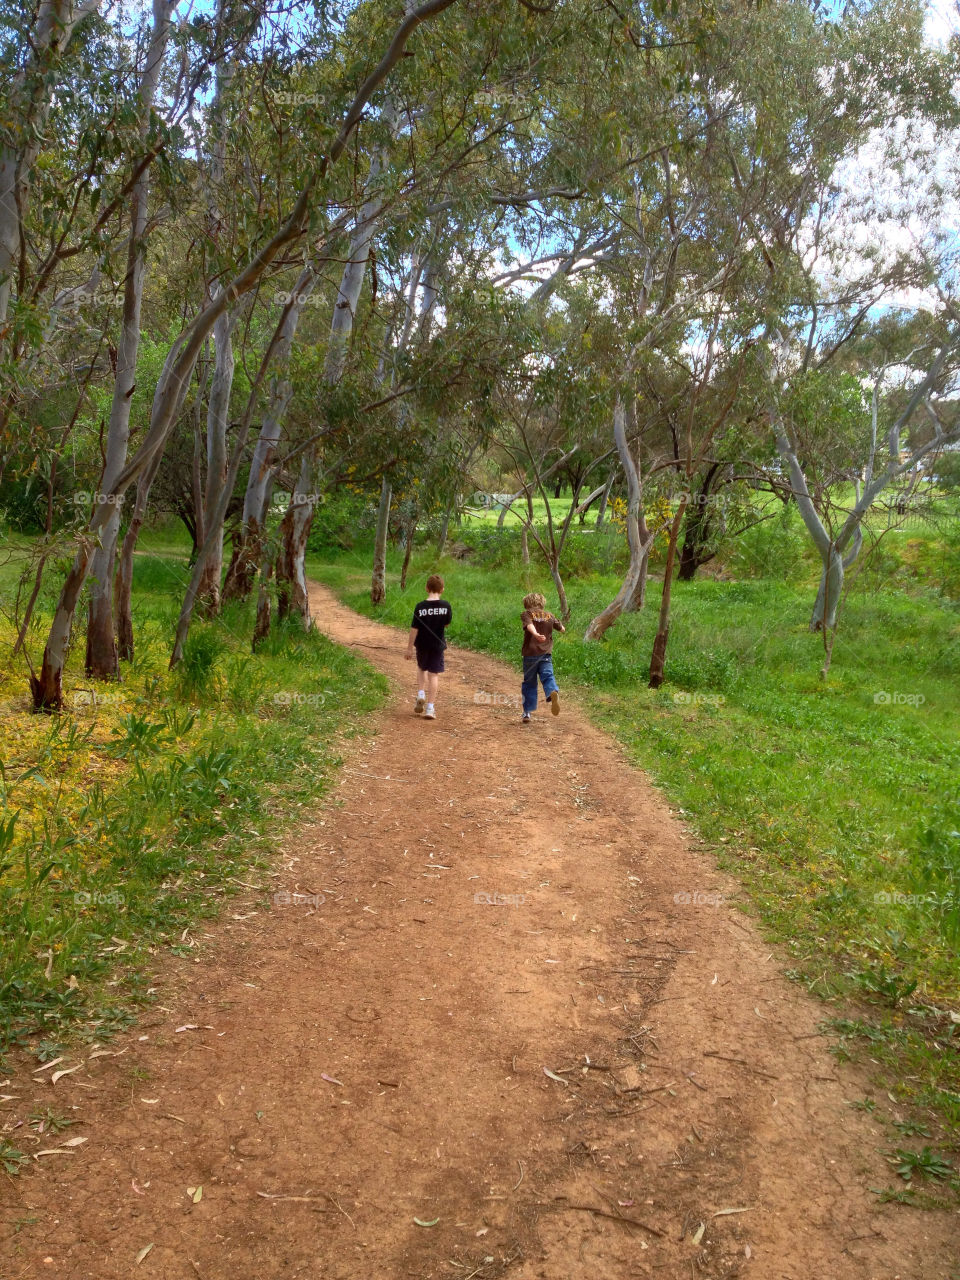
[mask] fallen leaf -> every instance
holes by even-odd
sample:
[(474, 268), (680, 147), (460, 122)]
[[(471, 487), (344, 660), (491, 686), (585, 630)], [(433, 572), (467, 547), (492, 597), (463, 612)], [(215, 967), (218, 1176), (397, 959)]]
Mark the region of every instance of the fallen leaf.
[(68, 1069), (64, 1069), (54, 1073), (50, 1078), (50, 1083), (54, 1084), (62, 1077), (70, 1074), (80, 1069), (83, 1064), (78, 1064), (77, 1066)]
[(193, 1203), (198, 1203), (202, 1198), (202, 1185), (195, 1187), (187, 1187), (186, 1192), (191, 1198)]
[(429, 1221), (422, 1220), (416, 1217), (414, 1219), (415, 1224), (421, 1227), (433, 1227), (440, 1221), (439, 1217)]
[(321, 1073), (321, 1079), (333, 1084), (343, 1087), (343, 1082), (326, 1074), (327, 1073)]
[(185, 1024), (175, 1029), (175, 1033), (180, 1033), (189, 1030), (195, 1029), (199, 1029), (198, 1024)]
[(34, 1069), (33, 1074), (38, 1074), (47, 1070), (64, 1060), (64, 1056), (62, 1055), (58, 1057), (40, 1067), (41, 1068)]
[(701, 1241), (705, 1232), (705, 1223), (701, 1222), (697, 1230), (692, 1237), (692, 1242), (695, 1246), (700, 1244)]
[(75, 975), (71, 974), (68, 979), (66, 984), (67, 990), (78, 990), (80, 985)]
[(76, 1148), (88, 1141), (87, 1137), (76, 1137), (66, 1141), (56, 1148), (48, 1149), (34, 1153), (34, 1158), (37, 1159), (42, 1156), (56, 1154), (67, 1154), (72, 1153), (72, 1149)]
[(483, 1227), (475, 1233), (476, 1237), (482, 1237), (488, 1233), (489, 1228)]
[(567, 1086), (569, 1082), (562, 1077), (556, 1074), (547, 1068), (543, 1067), (544, 1074), (553, 1080)]
[(153, 1241), (139, 1251), (135, 1259), (135, 1265), (140, 1265), (145, 1258), (147, 1256), (154, 1246)]
[(739, 1208), (726, 1208), (716, 1212), (711, 1215), (713, 1218), (741, 1213), (751, 1211), (753, 1207), (743, 1207)]
[(132, 1179), (131, 1186), (134, 1192), (139, 1195), (143, 1196), (147, 1193), (139, 1187), (135, 1179)]

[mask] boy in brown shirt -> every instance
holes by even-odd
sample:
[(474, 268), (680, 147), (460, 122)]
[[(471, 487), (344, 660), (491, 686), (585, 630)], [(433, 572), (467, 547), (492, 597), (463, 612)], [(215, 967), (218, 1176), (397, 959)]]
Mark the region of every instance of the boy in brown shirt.
[(545, 696), (549, 699), (553, 715), (559, 715), (559, 692), (552, 665), (553, 631), (565, 632), (565, 628), (558, 618), (547, 611), (545, 597), (540, 593), (530, 593), (523, 598), (524, 610), (520, 617), (524, 630), (522, 652), (523, 678), (521, 687), (523, 706), (522, 723), (531, 723), (531, 713), (538, 706), (538, 677), (542, 684)]

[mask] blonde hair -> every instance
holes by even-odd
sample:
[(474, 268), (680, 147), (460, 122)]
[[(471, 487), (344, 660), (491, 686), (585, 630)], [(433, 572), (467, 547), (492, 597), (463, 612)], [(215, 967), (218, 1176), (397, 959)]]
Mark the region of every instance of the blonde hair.
[(527, 595), (523, 598), (523, 604), (526, 609), (543, 609), (547, 606), (545, 597), (542, 593), (534, 592)]

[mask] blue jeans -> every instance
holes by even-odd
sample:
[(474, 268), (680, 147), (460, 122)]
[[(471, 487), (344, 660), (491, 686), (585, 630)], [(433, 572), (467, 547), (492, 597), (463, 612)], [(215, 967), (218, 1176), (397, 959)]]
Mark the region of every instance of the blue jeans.
[(549, 698), (550, 694), (558, 689), (553, 670), (551, 654), (536, 656), (522, 656), (523, 678), (521, 688), (524, 714), (528, 714), (537, 709), (538, 701), (538, 677), (543, 686), (545, 698)]

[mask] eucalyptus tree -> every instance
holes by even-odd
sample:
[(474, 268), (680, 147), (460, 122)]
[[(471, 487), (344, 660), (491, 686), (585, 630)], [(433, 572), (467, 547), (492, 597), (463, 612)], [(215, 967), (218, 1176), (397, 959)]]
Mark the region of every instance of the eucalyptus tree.
[[(130, 221), (120, 334), (115, 361), (116, 369), (112, 402), (104, 452), (104, 463), (99, 489), (110, 491), (126, 460), (130, 428), (130, 417), (140, 342), (142, 301), (147, 267), (146, 256), (150, 165), (141, 167), (130, 194)], [(101, 678), (115, 678), (120, 674), (112, 604), (114, 565), (121, 518), (120, 504), (114, 504), (100, 533), (99, 544), (91, 557), (86, 657), (86, 674)], [(139, 86), (141, 119), (140, 130), (144, 145), (151, 128), (150, 120), (167, 46), (175, 0), (154, 0), (152, 28), (146, 48), (146, 55)]]
[(28, 207), (35, 164), (43, 146), (52, 105), (65, 58), (79, 26), (99, 8), (99, 0), (42, 0), (28, 15), (21, 9), (4, 13), (2, 59), (6, 82), (3, 96), (6, 119), (0, 150), (0, 333), (7, 322), (11, 297), (21, 294), (29, 268), (25, 255), (24, 218)]
[[(410, 11), (388, 36), (386, 49), (374, 67), (365, 74), (340, 123), (330, 128), (331, 139), (318, 160), (307, 172), (290, 212), (270, 234), (256, 236), (248, 251), (219, 294), (204, 305), (184, 328), (172, 345), (155, 392), (150, 425), (135, 455), (127, 462), (105, 499), (120, 499), (130, 484), (146, 473), (161, 452), (187, 390), (190, 374), (205, 340), (228, 305), (253, 289), (282, 252), (299, 241), (308, 228), (317, 190), (343, 154), (369, 100), (402, 57), (406, 44), (416, 28), (452, 5), (455, 0), (430, 0)], [(86, 533), (79, 536), (77, 555), (62, 589), (45, 648), (41, 672), (30, 676), (35, 709), (58, 709), (62, 703), (62, 675), (75, 609), (87, 575), (92, 549), (107, 516), (102, 506), (92, 514)]]

